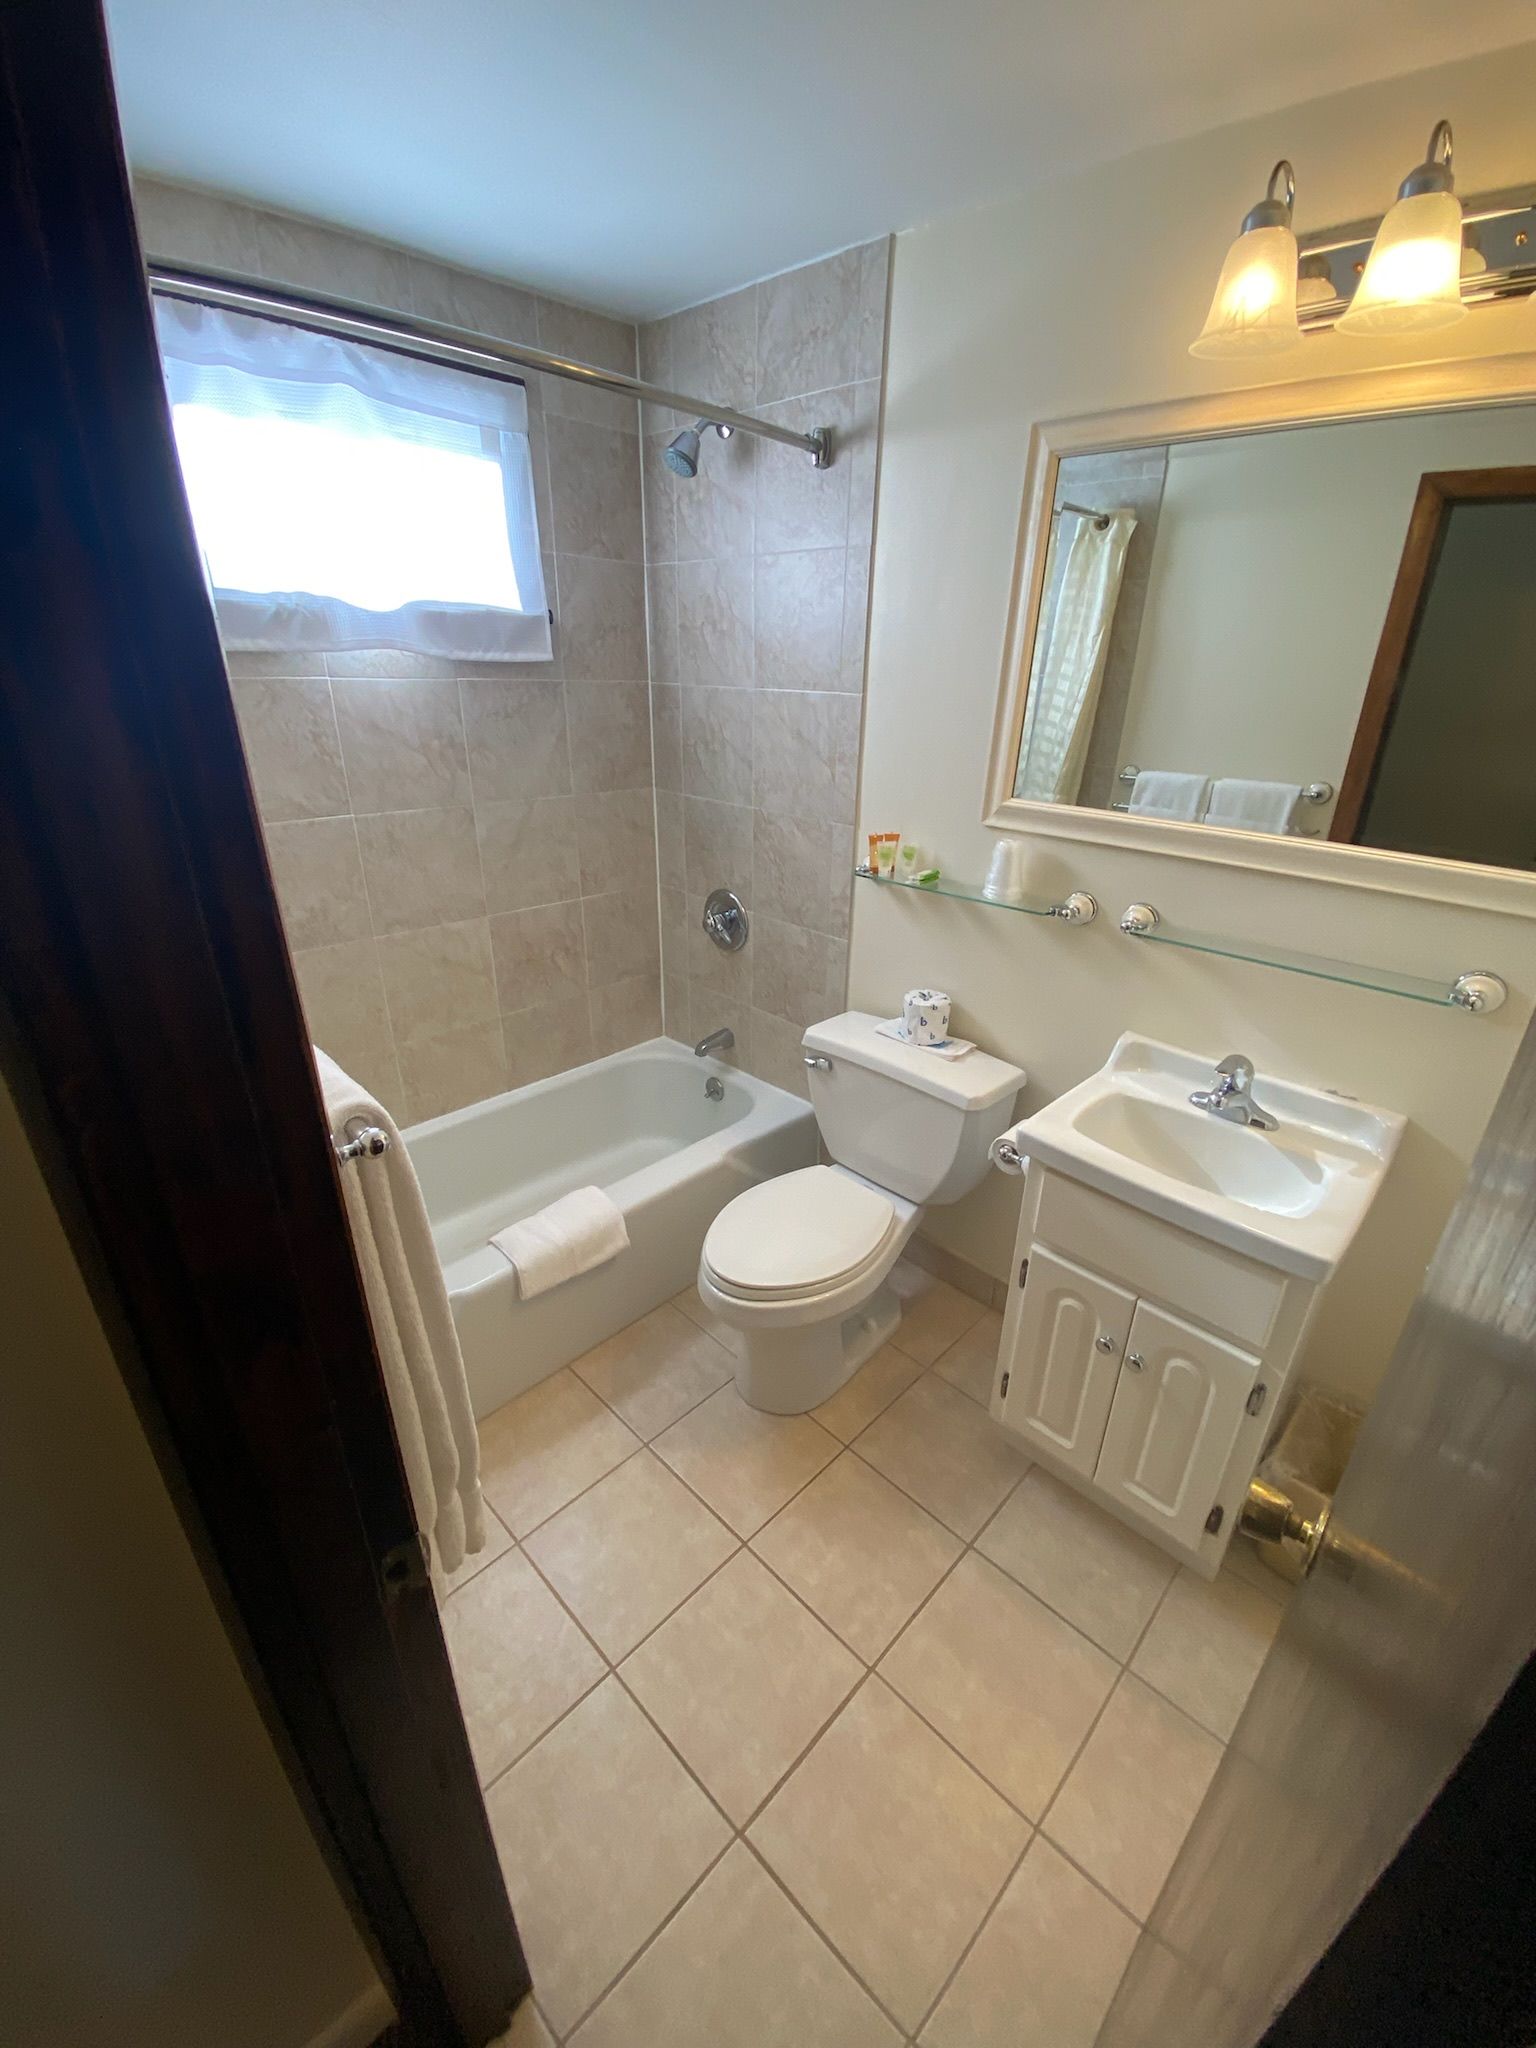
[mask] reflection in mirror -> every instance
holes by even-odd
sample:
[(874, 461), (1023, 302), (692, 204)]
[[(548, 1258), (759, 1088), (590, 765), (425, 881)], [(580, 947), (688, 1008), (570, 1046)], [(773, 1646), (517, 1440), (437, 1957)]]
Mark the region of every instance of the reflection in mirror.
[(1013, 794), (1023, 798), (1529, 869), (1536, 865), (1536, 405), (1351, 421), (1064, 457), (1058, 468)]

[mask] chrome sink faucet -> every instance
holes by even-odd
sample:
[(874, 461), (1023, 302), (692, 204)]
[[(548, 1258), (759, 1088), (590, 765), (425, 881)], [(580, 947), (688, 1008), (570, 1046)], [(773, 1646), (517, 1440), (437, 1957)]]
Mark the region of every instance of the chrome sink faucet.
[(1254, 1102), (1251, 1091), (1254, 1079), (1253, 1063), (1243, 1054), (1234, 1053), (1221, 1060), (1216, 1067), (1217, 1084), (1208, 1090), (1196, 1090), (1188, 1096), (1191, 1104), (1227, 1121), (1260, 1131), (1271, 1132), (1278, 1128), (1277, 1120)]
[(704, 1057), (716, 1051), (728, 1051), (734, 1047), (734, 1032), (728, 1027), (721, 1027), (703, 1038), (694, 1046), (695, 1056)]

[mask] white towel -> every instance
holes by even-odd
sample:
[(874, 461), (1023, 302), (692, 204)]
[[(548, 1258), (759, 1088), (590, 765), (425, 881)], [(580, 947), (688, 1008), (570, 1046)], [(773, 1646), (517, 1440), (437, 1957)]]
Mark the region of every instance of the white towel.
[(490, 1237), (489, 1243), (506, 1257), (517, 1272), (520, 1297), (527, 1300), (617, 1257), (630, 1244), (623, 1213), (604, 1191), (593, 1185), (577, 1190)]
[(1133, 814), (1189, 822), (1199, 821), (1205, 813), (1212, 789), (1211, 779), (1194, 773), (1171, 771), (1142, 770), (1137, 773), (1126, 810)]
[(1301, 785), (1273, 782), (1223, 778), (1215, 781), (1205, 815), (1205, 823), (1229, 828), (1285, 836), (1294, 830), (1295, 815), (1302, 798)]
[(459, 1343), (420, 1188), (403, 1138), (390, 1115), (319, 1048), (313, 1049), (328, 1121), (334, 1136), (344, 1139), (346, 1120), (358, 1116), (386, 1131), (391, 1141), (387, 1153), (343, 1164), (341, 1184), (399, 1445), (420, 1531), (429, 1541), (435, 1585), (485, 1544), (485, 1527), (479, 1480), (479, 1445)]

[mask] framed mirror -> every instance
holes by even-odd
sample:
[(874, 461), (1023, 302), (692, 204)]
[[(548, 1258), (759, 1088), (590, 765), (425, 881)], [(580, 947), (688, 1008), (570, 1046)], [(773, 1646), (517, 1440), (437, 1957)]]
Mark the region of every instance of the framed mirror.
[(989, 824), (1101, 840), (1536, 913), (1536, 360), (1517, 357), (1276, 387), (1036, 428), (1021, 531), (1018, 578), (990, 784)]

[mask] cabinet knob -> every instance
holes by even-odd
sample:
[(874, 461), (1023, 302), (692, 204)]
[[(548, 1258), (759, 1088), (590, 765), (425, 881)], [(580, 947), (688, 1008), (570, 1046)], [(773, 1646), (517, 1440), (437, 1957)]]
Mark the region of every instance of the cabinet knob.
[(1096, 1338), (1096, 1347), (1099, 1351), (1107, 1354), (1114, 1352), (1117, 1348), (1116, 1342), (1110, 1335), (1102, 1334)]
[(1141, 1353), (1131, 1352), (1126, 1355), (1125, 1364), (1130, 1370), (1139, 1371), (1143, 1370), (1145, 1361)]

